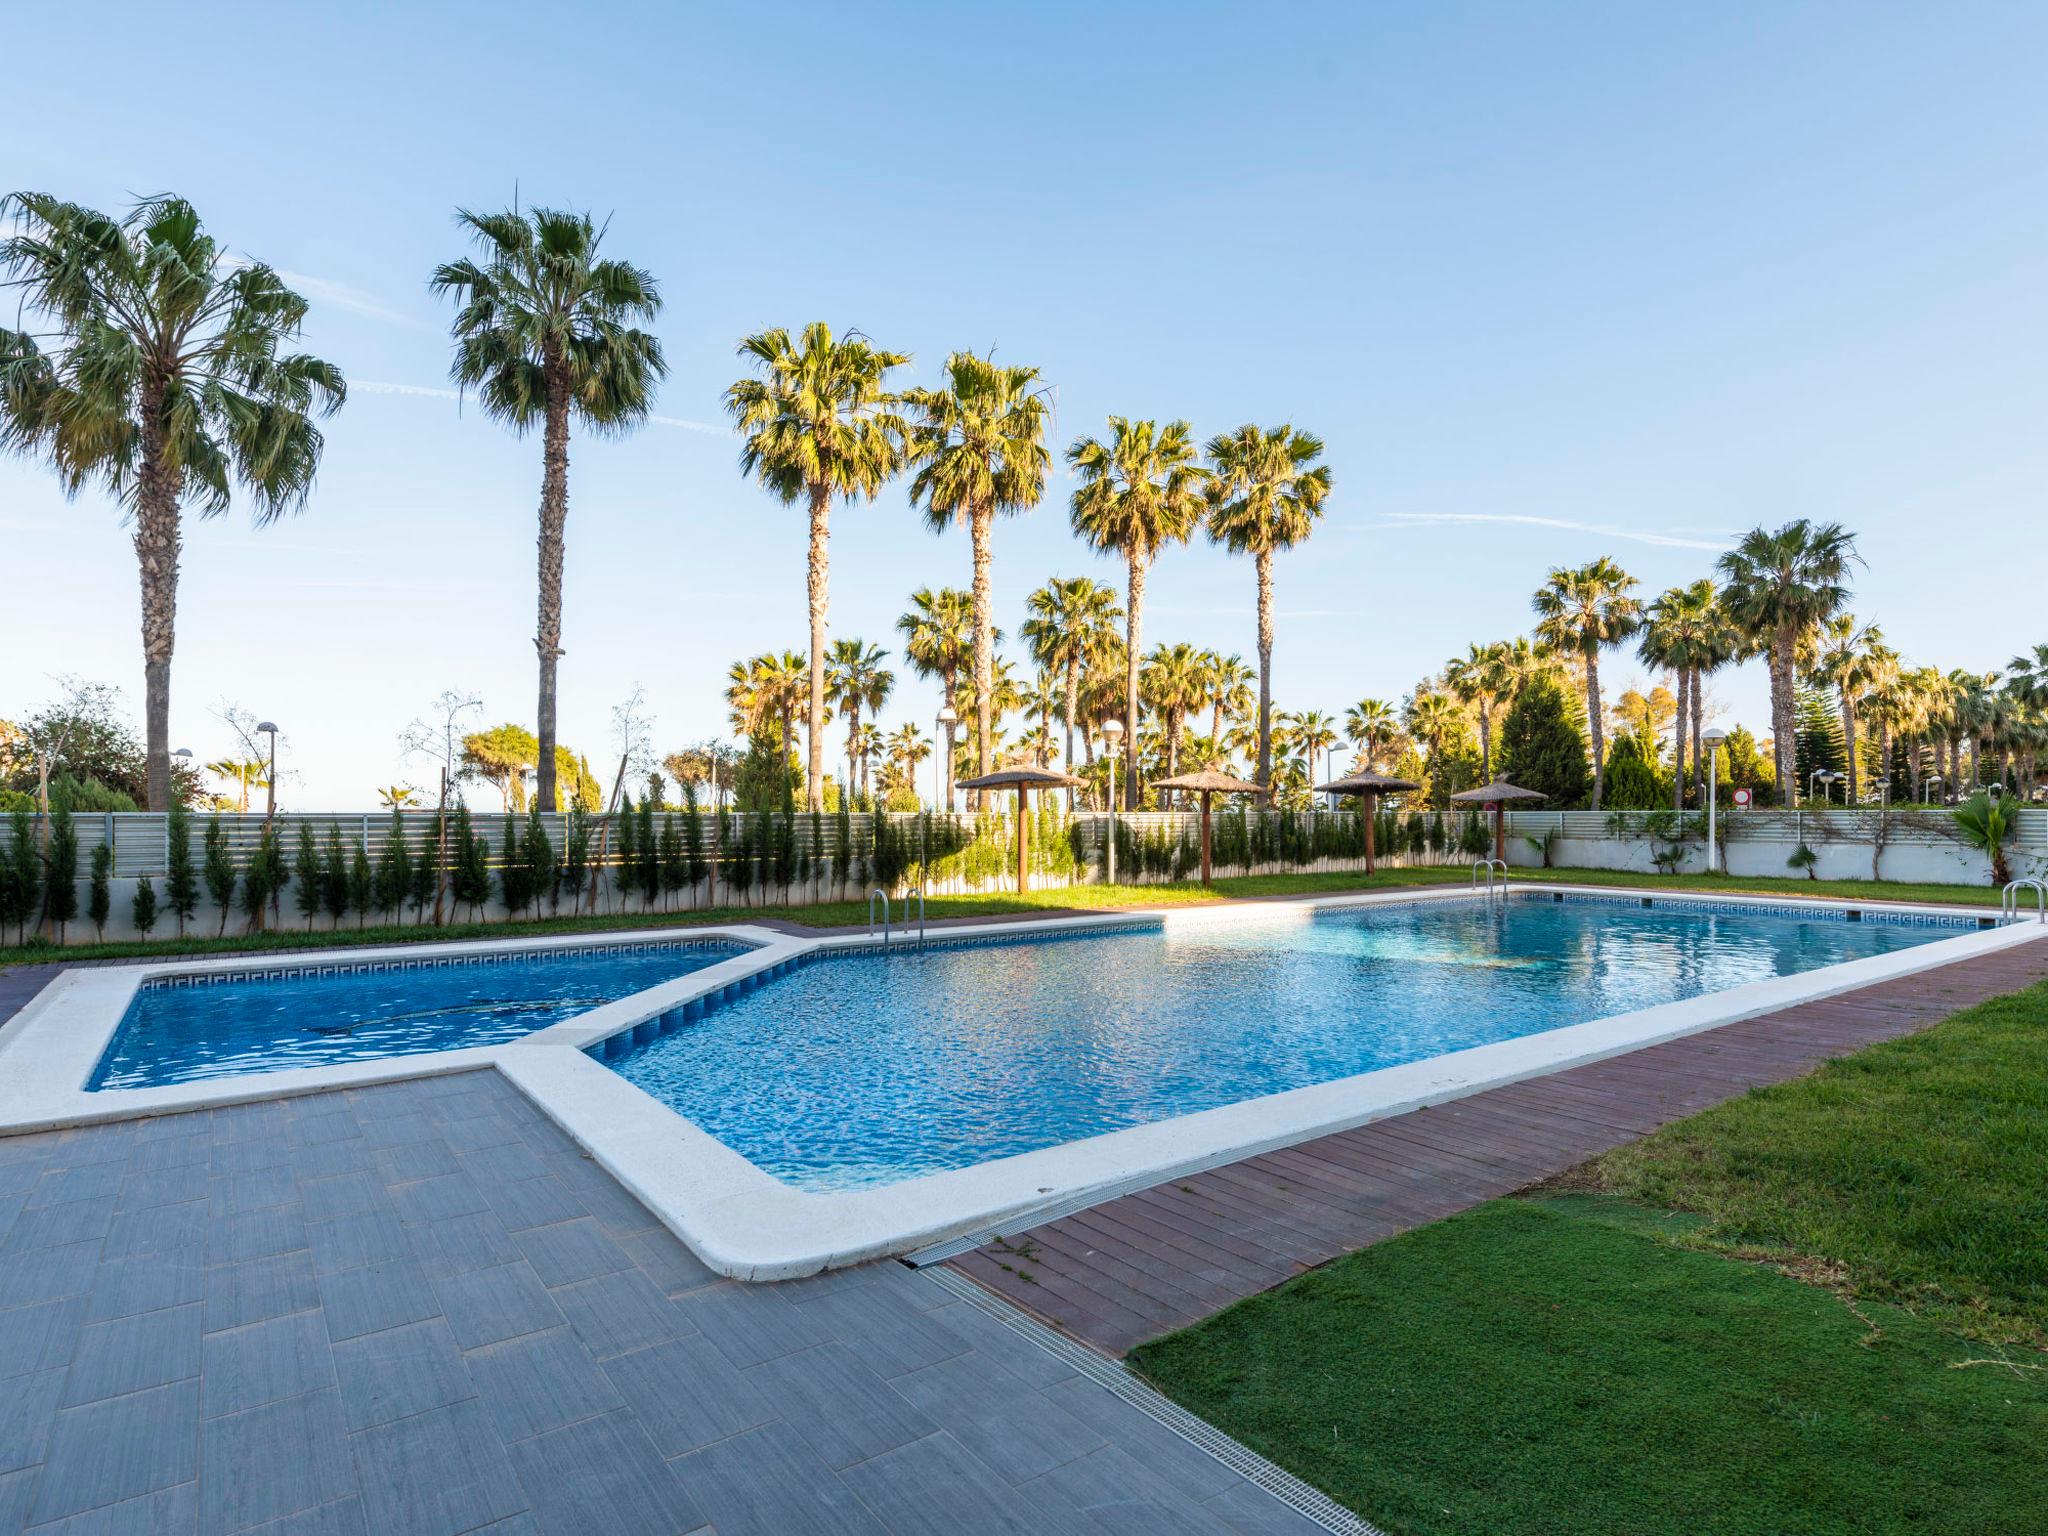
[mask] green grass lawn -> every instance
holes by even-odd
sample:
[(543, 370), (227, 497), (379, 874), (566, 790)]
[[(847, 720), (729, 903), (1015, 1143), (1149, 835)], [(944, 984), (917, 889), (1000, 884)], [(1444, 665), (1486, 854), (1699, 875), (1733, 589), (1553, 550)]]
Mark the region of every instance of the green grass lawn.
[[(742, 906), (673, 913), (632, 912), (503, 923), (455, 923), (440, 927), (406, 924), (310, 931), (291, 925), (263, 934), (212, 934), (201, 924), (184, 937), (59, 947), (44, 942), (0, 946), (0, 967), (39, 961), (190, 957), (261, 950), (537, 936), (782, 919), (809, 926), (830, 927), (865, 924), (865, 902), (836, 902), (804, 906)], [(1370, 877), (1350, 872), (1221, 877), (1208, 892), (1194, 882), (1053, 889), (1027, 893), (932, 897), (929, 918), (1189, 905), (1220, 900), (1324, 894), (1470, 882), (1467, 866), (1381, 870)], [(1785, 898), (1857, 898), (1997, 905), (1999, 892), (1987, 887), (1683, 875), (1679, 876), (1577, 869), (1517, 870), (1514, 879), (1623, 887), (1767, 894)]]
[(1559, 1190), (1490, 1203), (1353, 1255), (1133, 1353), (1133, 1364), (1177, 1399), (1392, 1532), (1757, 1533), (2007, 1533), (2048, 1530), (2048, 986), (2040, 986), (1691, 1118), (1577, 1171)]

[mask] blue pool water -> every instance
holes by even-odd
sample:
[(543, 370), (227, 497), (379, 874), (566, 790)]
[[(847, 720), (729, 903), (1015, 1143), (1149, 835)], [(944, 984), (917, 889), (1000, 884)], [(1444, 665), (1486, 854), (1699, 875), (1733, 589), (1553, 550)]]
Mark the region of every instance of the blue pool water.
[(452, 965), (405, 961), (366, 970), (321, 974), (317, 970), (231, 979), (203, 986), (147, 984), (137, 994), (87, 1085), (92, 1089), (142, 1087), (232, 1075), (503, 1043), (637, 991), (714, 964), (751, 947), (737, 942), (695, 939), (670, 943), (529, 952)]
[(1531, 896), (1490, 911), (1466, 902), (1300, 912), (1045, 940), (819, 956), (606, 1063), (767, 1171), (800, 1188), (826, 1190), (877, 1186), (1432, 1056), (1955, 936), (1965, 928), (1635, 905)]

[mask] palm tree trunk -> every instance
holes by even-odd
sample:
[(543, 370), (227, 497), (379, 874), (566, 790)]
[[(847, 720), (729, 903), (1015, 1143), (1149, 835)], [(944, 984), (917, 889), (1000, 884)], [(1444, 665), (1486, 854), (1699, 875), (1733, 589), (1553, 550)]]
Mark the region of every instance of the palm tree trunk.
[(1686, 743), (1690, 694), (1690, 669), (1682, 665), (1676, 669), (1678, 691), (1674, 746), (1674, 810), (1683, 811), (1686, 783)]
[(976, 700), (977, 775), (985, 775), (993, 771), (992, 750), (992, 596), (990, 540), (992, 513), (988, 507), (979, 504), (972, 510), (970, 526), (972, 549), (972, 605), (975, 630), (973, 660)]
[(860, 731), (859, 716), (859, 700), (851, 697), (848, 701), (847, 774), (842, 797), (850, 809), (855, 787), (857, 768), (857, 749)]
[(1138, 732), (1142, 615), (1145, 575), (1144, 556), (1132, 551), (1127, 557), (1128, 567), (1126, 632), (1127, 668), (1125, 710), (1125, 754), (1126, 783), (1123, 803), (1126, 809), (1135, 809), (1139, 803)]
[(536, 734), (538, 750), (537, 793), (539, 807), (549, 814), (557, 810), (555, 747), (557, 732), (557, 668), (561, 654), (562, 602), (566, 523), (570, 392), (566, 362), (551, 358), (545, 366), (547, 397), (544, 437), (544, 467), (538, 538), (538, 606), (536, 644), (539, 671)]
[(1594, 766), (1594, 782), (1591, 809), (1600, 810), (1604, 786), (1604, 729), (1602, 717), (1598, 676), (1597, 651), (1586, 655), (1586, 687), (1588, 719)]
[(1258, 731), (1258, 757), (1254, 781), (1263, 786), (1271, 782), (1271, 664), (1274, 638), (1272, 608), (1273, 586), (1270, 550), (1261, 549), (1256, 552), (1255, 563), (1258, 594), (1257, 645), (1259, 668)]
[(822, 731), (825, 709), (825, 655), (828, 609), (830, 488), (821, 481), (809, 486), (810, 526), (807, 572), (809, 624), (809, 660), (807, 726), (806, 809), (822, 810)]
[[(1065, 711), (1065, 751), (1063, 764), (1067, 772), (1072, 774), (1074, 770), (1074, 733), (1078, 702), (1080, 655), (1077, 647), (1070, 650), (1066, 667)], [(1075, 808), (1077, 791), (1071, 786), (1068, 790), (1068, 808), (1070, 812)]]
[(1781, 805), (1790, 809), (1799, 805), (1796, 758), (1796, 731), (1794, 706), (1795, 636), (1790, 626), (1781, 626), (1773, 636), (1770, 670), (1771, 674), (1775, 763)]
[[(949, 814), (956, 810), (955, 769), (952, 728), (948, 725), (944, 745), (936, 748), (945, 754), (945, 806)], [(945, 703), (950, 707), (955, 697), (957, 682), (957, 673), (949, 667), (941, 672)]]
[(1855, 703), (1846, 689), (1838, 689), (1839, 711), (1844, 730), (1847, 779), (1847, 804), (1854, 805), (1859, 800)]
[(148, 809), (161, 814), (169, 810), (172, 798), (169, 739), (170, 668), (174, 646), (178, 568), (181, 540), (178, 473), (164, 462), (166, 446), (161, 420), (161, 392), (147, 392), (140, 408), (143, 424), (134, 547), (139, 567), (145, 671), (146, 770)]
[(1691, 677), (1690, 701), (1692, 714), (1691, 744), (1692, 748), (1692, 778), (1696, 791), (1696, 799), (1703, 807), (1709, 774), (1703, 764), (1703, 728), (1704, 724), (1703, 693), (1704, 674), (1700, 667), (1694, 666), (1689, 669)]

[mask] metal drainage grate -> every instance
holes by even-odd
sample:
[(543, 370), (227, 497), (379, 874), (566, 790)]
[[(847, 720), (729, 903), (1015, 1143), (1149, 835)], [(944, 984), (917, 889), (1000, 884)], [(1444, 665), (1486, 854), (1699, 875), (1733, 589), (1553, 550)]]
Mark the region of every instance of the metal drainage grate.
[(1253, 1452), (1196, 1415), (1191, 1414), (1150, 1387), (1124, 1367), (1077, 1344), (997, 1298), (954, 1271), (938, 1267), (929, 1271), (929, 1278), (965, 1302), (1018, 1333), (1131, 1406), (1177, 1434), (1325, 1530), (1347, 1536), (1386, 1536), (1382, 1532), (1298, 1477)]

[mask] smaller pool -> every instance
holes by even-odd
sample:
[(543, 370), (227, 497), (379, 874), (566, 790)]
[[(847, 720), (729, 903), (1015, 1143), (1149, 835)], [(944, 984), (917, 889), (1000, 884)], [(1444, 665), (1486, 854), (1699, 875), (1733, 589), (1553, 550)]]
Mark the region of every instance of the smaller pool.
[(236, 1075), (504, 1043), (751, 949), (736, 940), (702, 939), (270, 969), (153, 979), (139, 990), (92, 1074), (88, 1089), (147, 1087)]

